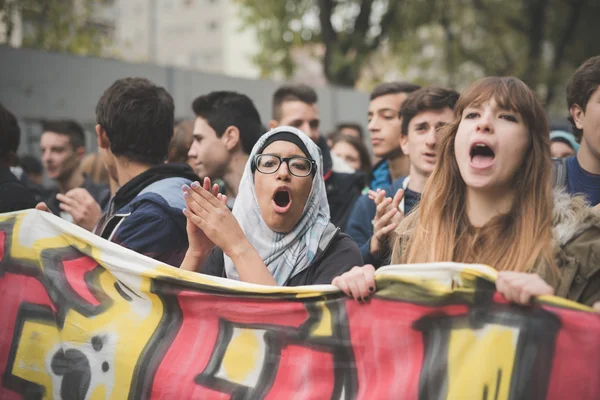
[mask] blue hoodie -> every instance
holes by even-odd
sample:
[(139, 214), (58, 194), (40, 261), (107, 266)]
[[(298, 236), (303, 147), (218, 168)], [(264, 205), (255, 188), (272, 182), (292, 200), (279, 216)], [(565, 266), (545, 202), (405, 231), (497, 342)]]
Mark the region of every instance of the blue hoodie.
[(186, 207), (181, 187), (199, 179), (188, 165), (180, 164), (168, 164), (156, 166), (136, 177), (119, 189), (108, 205), (107, 211), (95, 229), (95, 233), (122, 246), (170, 265), (178, 267), (182, 261), (188, 248), (188, 240), (186, 230), (186, 219), (181, 210)]
[[(375, 217), (376, 213), (376, 207), (374, 202), (365, 194), (360, 197), (356, 202), (351, 212), (346, 232), (360, 247), (362, 257), (365, 264), (371, 264), (377, 268), (388, 262), (390, 256), (389, 251), (379, 254), (371, 254), (370, 249), (370, 242), (373, 235), (373, 228), (372, 221)], [(411, 213), (410, 212), (420, 199), (420, 194), (407, 189), (404, 196), (405, 206), (405, 214)], [(391, 186), (382, 187), (386, 192), (386, 197), (393, 197), (399, 189), (402, 189), (405, 177), (402, 177), (392, 182)]]

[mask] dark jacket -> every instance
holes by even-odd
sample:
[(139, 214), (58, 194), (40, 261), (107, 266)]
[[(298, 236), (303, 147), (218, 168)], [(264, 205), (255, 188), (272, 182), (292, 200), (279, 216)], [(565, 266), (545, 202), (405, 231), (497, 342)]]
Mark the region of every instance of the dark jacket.
[[(110, 198), (110, 189), (108, 185), (96, 184), (84, 174), (84, 183), (80, 188), (86, 189), (94, 199), (100, 206), (102, 210), (105, 210)], [(56, 187), (49, 192), (46, 202), (49, 209), (56, 215), (60, 215), (61, 210), (60, 207), (60, 203), (56, 197), (59, 192)]]
[[(358, 247), (352, 239), (338, 229), (333, 238), (324, 249), (317, 252), (315, 259), (311, 265), (306, 269), (289, 279), (284, 286), (297, 286), (323, 284), (330, 284), (335, 277), (340, 275), (354, 267), (363, 265)], [(201, 267), (200, 273), (221, 277), (226, 277), (224, 266), (224, 261), (222, 249), (215, 248)]]
[(26, 188), (24, 184), (18, 180), (16, 176), (11, 172), (9, 168), (3, 167), (0, 170), (0, 213), (3, 213), (28, 209), (36, 207), (36, 201), (30, 190)]
[(325, 181), (326, 193), (330, 210), (330, 219), (333, 224), (341, 228), (343, 232), (346, 228), (347, 222), (354, 204), (361, 194), (364, 188), (365, 174), (361, 172), (351, 173), (340, 173), (332, 171), (332, 161), (329, 148), (326, 143), (325, 139), (321, 137), (318, 144), (322, 154), (323, 160), (323, 174)]
[[(354, 239), (360, 248), (362, 258), (366, 264), (371, 264), (377, 268), (387, 263), (391, 254), (389, 250), (383, 252), (383, 254), (372, 254), (370, 251), (370, 244), (373, 233), (373, 226), (372, 221), (375, 217), (376, 213), (376, 207), (374, 201), (369, 198), (368, 195), (362, 195), (356, 202), (352, 210), (346, 231), (349, 236)], [(404, 177), (401, 177), (393, 182), (391, 186), (381, 188), (386, 191), (386, 196), (393, 197), (398, 190), (402, 188)], [(407, 215), (418, 200), (418, 195), (413, 192), (411, 198), (405, 197), (405, 211)]]
[(188, 247), (188, 240), (186, 230), (186, 218), (181, 211), (186, 207), (182, 191), (182, 185), (190, 183), (199, 179), (188, 165), (181, 164), (156, 165), (149, 170), (137, 176), (120, 188), (110, 202), (106, 211), (95, 229), (95, 233), (106, 239), (167, 264), (178, 267), (183, 259)]

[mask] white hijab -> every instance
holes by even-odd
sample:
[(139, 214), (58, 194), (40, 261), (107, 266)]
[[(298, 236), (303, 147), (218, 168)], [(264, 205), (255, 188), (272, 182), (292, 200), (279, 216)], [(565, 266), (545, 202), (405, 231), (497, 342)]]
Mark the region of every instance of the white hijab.
[[(330, 214), (323, 175), (323, 163), (320, 150), (316, 144), (301, 131), (292, 127), (285, 126), (273, 129), (262, 136), (253, 148), (243, 174), (233, 209), (233, 213), (251, 244), (256, 249), (275, 280), (280, 285), (284, 285), (290, 279), (310, 266), (316, 255), (321, 237), (330, 220)], [(299, 137), (308, 149), (310, 156), (317, 163), (317, 170), (312, 181), (312, 187), (301, 217), (295, 227), (289, 232), (285, 234), (272, 231), (263, 220), (255, 192), (254, 177), (252, 170), (252, 161), (257, 153), (271, 136), (283, 132), (289, 132)], [(239, 276), (232, 261), (228, 256), (224, 255), (226, 277), (239, 280)]]

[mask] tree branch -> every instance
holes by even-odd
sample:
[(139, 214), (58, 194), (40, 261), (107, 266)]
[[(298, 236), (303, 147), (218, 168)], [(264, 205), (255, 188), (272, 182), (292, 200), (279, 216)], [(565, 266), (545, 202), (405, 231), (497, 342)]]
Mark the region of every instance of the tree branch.
[(558, 71), (563, 60), (566, 49), (573, 37), (580, 19), (582, 9), (586, 2), (586, 0), (573, 0), (568, 3), (570, 3), (569, 16), (567, 20), (568, 21), (564, 31), (556, 46), (550, 72), (547, 83), (547, 90), (545, 104), (549, 105), (553, 99), (556, 90), (556, 86), (558, 79)]
[(362, 0), (359, 13), (355, 21), (354, 33), (364, 38), (369, 29), (370, 25), (370, 18), (372, 10), (373, 0)]
[(334, 0), (319, 0), (319, 17), (321, 28), (322, 37), (325, 44), (327, 46), (337, 40), (337, 34), (334, 29), (331, 21), (331, 17), (335, 8)]
[(382, 41), (388, 34), (390, 28), (396, 21), (396, 16), (400, 6), (401, 0), (392, 0), (388, 6), (388, 9), (382, 17), (380, 24), (380, 33), (374, 38), (372, 42), (368, 47), (368, 51), (372, 51), (377, 49), (380, 45)]

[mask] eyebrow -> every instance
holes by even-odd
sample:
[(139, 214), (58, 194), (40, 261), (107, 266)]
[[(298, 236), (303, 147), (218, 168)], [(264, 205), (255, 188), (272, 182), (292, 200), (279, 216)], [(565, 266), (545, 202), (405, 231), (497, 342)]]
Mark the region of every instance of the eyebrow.
[(424, 121), (425, 122), (417, 122), (414, 126), (417, 128), (423, 128), (429, 125), (429, 123)]

